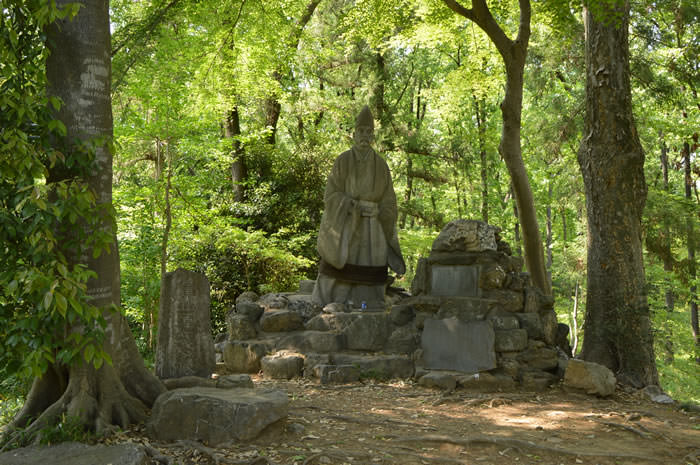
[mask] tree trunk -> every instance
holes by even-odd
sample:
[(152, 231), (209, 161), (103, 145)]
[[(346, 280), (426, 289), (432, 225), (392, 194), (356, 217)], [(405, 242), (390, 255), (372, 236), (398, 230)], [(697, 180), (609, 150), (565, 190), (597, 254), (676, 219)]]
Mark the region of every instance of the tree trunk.
[(544, 254), (532, 192), (522, 157), (520, 140), (524, 69), (530, 34), (531, 4), (529, 0), (519, 0), (520, 16), (518, 34), (515, 40), (511, 40), (500, 27), (491, 13), (485, 0), (473, 0), (471, 9), (465, 8), (455, 0), (442, 0), (446, 5), (457, 13), (474, 22), (485, 32), (496, 47), (504, 62), (506, 74), (505, 93), (501, 106), (503, 125), (499, 150), (507, 166), (511, 179), (522, 231), (526, 265), (534, 285), (547, 295), (551, 295), (551, 285), (547, 279), (544, 260)]
[(552, 273), (553, 257), (552, 245), (553, 239), (552, 210), (551, 206), (553, 191), (553, 189), (551, 181), (548, 185), (548, 201), (546, 209), (546, 239), (545, 243), (546, 257), (546, 269), (548, 282), (551, 282)]
[[(514, 238), (515, 256), (522, 256), (522, 248), (521, 241), (520, 226), (518, 208), (517, 201), (513, 195), (513, 212), (515, 220), (514, 229)], [(510, 192), (513, 193), (513, 188), (511, 184)]]
[[(118, 248), (115, 234), (111, 253), (103, 253), (93, 260), (91, 251), (85, 251), (83, 260), (97, 276), (89, 281), (87, 291), (93, 305), (103, 308), (107, 326), (104, 349), (112, 357), (112, 365), (106, 363), (97, 369), (81, 360), (72, 366), (52, 365), (41, 378), (35, 379), (24, 406), (10, 426), (8, 432), (20, 427), (29, 433), (36, 432), (60, 418), (64, 414), (81, 418), (87, 427), (101, 432), (112, 425), (124, 425), (145, 420), (147, 410), (165, 389), (162, 383), (145, 367), (125, 318), (118, 312), (108, 311), (111, 307), (120, 305), (120, 281)], [(110, 207), (112, 200), (112, 156), (107, 144), (112, 137), (110, 37), (108, 0), (95, 0), (84, 3), (74, 20), (60, 20), (48, 29), (48, 41), (51, 51), (47, 64), (49, 86), (48, 93), (61, 98), (64, 103), (57, 115), (67, 128), (66, 140), (99, 141), (91, 173), (87, 180), (101, 204)], [(105, 217), (102, 227), (111, 228), (110, 218)], [(58, 7), (63, 7), (70, 0), (57, 0)]]
[[(665, 283), (666, 287), (665, 294), (665, 298), (666, 308), (668, 312), (673, 312), (674, 308), (674, 294), (670, 277), (673, 272), (673, 261), (671, 247), (671, 240), (669, 223), (668, 219), (664, 216), (662, 232), (663, 251), (662, 256), (664, 270), (666, 273)], [(667, 146), (662, 134), (661, 139), (661, 152), (660, 156), (663, 178), (663, 189), (667, 194), (669, 191), (668, 165)]]
[(409, 154), (407, 157), (407, 170), (406, 174), (407, 178), (406, 185), (406, 189), (404, 195), (404, 206), (399, 223), (400, 230), (405, 228), (408, 211), (409, 210), (412, 197), (413, 189), (413, 180), (412, 159)]
[(241, 134), (240, 121), (238, 106), (234, 106), (227, 116), (224, 129), (225, 137), (231, 139), (232, 149), (231, 177), (234, 200), (241, 203), (244, 200), (245, 190), (244, 182), (247, 176), (247, 168), (244, 151), (241, 143), (238, 138)]
[(578, 346), (578, 323), (577, 319), (578, 317), (579, 295), (579, 290), (580, 286), (578, 281), (576, 281), (573, 307), (572, 316), (572, 337), (573, 341), (572, 352), (572, 356), (576, 357)]
[[(270, 95), (264, 102), (264, 107), (266, 126), (270, 131), (267, 138), (267, 143), (275, 147), (279, 119), (281, 114), (281, 104), (278, 95)], [(310, 0), (306, 7), (302, 16), (296, 22), (296, 24), (287, 42), (283, 44), (293, 50), (297, 49), (304, 28), (310, 20), (314, 12), (321, 0)], [(280, 85), (281, 89), (283, 86), (283, 82), (290, 77), (291, 71), (284, 75), (278, 70), (273, 71), (273, 77)]]
[[(694, 231), (693, 223), (694, 219), (689, 217), (687, 220), (687, 236), (688, 268), (689, 282), (695, 283), (696, 273)], [(698, 316), (697, 288), (693, 283), (689, 290), (689, 303), (691, 319), (691, 327), (696, 346), (700, 347), (700, 332)], [(690, 145), (686, 142), (683, 149), (684, 153), (685, 177), (685, 195), (689, 202), (692, 198), (692, 178), (690, 150)], [(700, 363), (700, 359), (695, 360)]]
[(482, 98), (480, 102), (474, 94), (473, 97), (473, 103), (475, 111), (478, 134), (480, 161), (481, 189), (481, 216), (483, 221), (488, 223), (489, 219), (488, 200), (488, 164), (486, 148), (486, 130), (484, 118), (486, 113), (485, 108), (485, 103)]
[(598, 9), (605, 10), (604, 17), (594, 17), (590, 9), (585, 9), (586, 99), (586, 112), (582, 143), (577, 157), (584, 178), (588, 225), (588, 286), (585, 319), (585, 334), (582, 353), (584, 359), (602, 364), (616, 372), (620, 381), (633, 386), (658, 385), (649, 308), (647, 300), (642, 252), (641, 219), (647, 192), (644, 176), (644, 153), (638, 137), (633, 119), (629, 75), (629, 53), (628, 36), (629, 2), (615, 10), (598, 3)]

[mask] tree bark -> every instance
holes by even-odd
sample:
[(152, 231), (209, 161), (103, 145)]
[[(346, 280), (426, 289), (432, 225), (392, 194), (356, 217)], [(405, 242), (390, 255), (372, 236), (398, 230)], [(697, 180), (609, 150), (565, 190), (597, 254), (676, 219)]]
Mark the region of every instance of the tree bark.
[[(266, 126), (270, 131), (267, 138), (267, 143), (273, 146), (276, 144), (276, 138), (279, 119), (281, 115), (281, 104), (278, 95), (270, 95), (264, 102), (264, 107)], [(296, 22), (296, 24), (285, 46), (291, 49), (296, 50), (299, 44), (302, 32), (304, 28), (310, 20), (321, 0), (310, 0), (305, 9), (303, 14)], [(285, 79), (289, 78), (289, 74), (284, 75), (278, 70), (273, 71), (273, 78), (279, 83), (281, 87)]]
[[(100, 432), (114, 425), (125, 426), (145, 419), (147, 410), (165, 389), (163, 385), (144, 365), (125, 319), (122, 314), (109, 310), (120, 305), (120, 280), (118, 248), (115, 231), (112, 250), (93, 259), (91, 251), (85, 251), (76, 258), (87, 265), (98, 276), (89, 281), (87, 291), (93, 305), (103, 309), (107, 325), (104, 350), (112, 357), (112, 365), (106, 363), (97, 369), (81, 360), (71, 367), (54, 364), (41, 378), (35, 379), (24, 406), (7, 430), (12, 432), (18, 427), (26, 428), (25, 432), (36, 432), (65, 414), (81, 418), (85, 426)], [(87, 182), (96, 194), (99, 204), (111, 208), (112, 196), (112, 156), (109, 146), (113, 131), (110, 89), (111, 74), (108, 0), (88, 0), (73, 20), (60, 20), (48, 29), (48, 41), (51, 53), (47, 62), (48, 94), (60, 97), (64, 103), (57, 115), (67, 128), (67, 141), (76, 140), (97, 142), (95, 158)], [(101, 227), (112, 228), (111, 219), (105, 214)], [(59, 7), (65, 6), (71, 0), (56, 0)], [(60, 176), (71, 176), (72, 172), (63, 170)]]
[[(694, 220), (689, 217), (686, 221), (687, 235), (688, 268), (689, 282), (695, 283), (696, 274), (694, 230)], [(696, 347), (700, 347), (700, 332), (698, 314), (697, 287), (692, 283), (689, 290), (689, 303), (691, 319), (691, 328), (694, 338)], [(685, 177), (685, 195), (689, 202), (692, 198), (692, 178), (690, 150), (690, 145), (686, 142), (683, 149), (684, 153)], [(700, 363), (700, 359), (695, 360)]]
[(629, 50), (628, 37), (629, 3), (625, 2), (616, 8), (597, 4), (601, 17), (594, 16), (589, 8), (585, 10), (586, 108), (583, 137), (578, 154), (578, 159), (584, 180), (588, 223), (588, 284), (585, 319), (585, 335), (582, 352), (583, 359), (603, 364), (617, 373), (618, 380), (633, 386), (658, 385), (649, 308), (647, 300), (642, 252), (641, 219), (647, 192), (644, 174), (644, 154), (633, 119), (629, 73)]
[(499, 52), (504, 62), (506, 74), (505, 93), (501, 106), (503, 124), (499, 150), (507, 166), (511, 179), (521, 226), (526, 265), (534, 285), (547, 295), (551, 295), (551, 285), (547, 279), (544, 260), (544, 252), (531, 188), (522, 157), (520, 140), (524, 69), (530, 34), (531, 4), (529, 0), (519, 0), (520, 19), (517, 37), (512, 41), (500, 27), (489, 10), (485, 0), (473, 0), (471, 9), (465, 8), (455, 0), (443, 0), (446, 5), (454, 11), (477, 24), (489, 37)]
[(486, 130), (484, 118), (486, 114), (485, 107), (485, 103), (482, 99), (480, 100), (473, 94), (473, 102), (476, 118), (479, 146), (480, 162), (481, 188), (481, 213), (482, 221), (488, 223), (489, 219), (488, 198), (488, 162), (486, 148)]
[[(673, 261), (671, 247), (671, 240), (669, 223), (668, 219), (664, 216), (662, 232), (662, 244), (663, 250), (662, 257), (664, 270), (667, 276), (665, 279), (666, 286), (665, 297), (666, 308), (668, 312), (673, 312), (674, 308), (674, 294), (670, 277), (673, 272)], [(661, 151), (660, 156), (663, 178), (663, 189), (667, 194), (669, 191), (668, 165), (667, 146), (662, 133), (660, 138), (661, 146)]]
[(546, 238), (545, 242), (546, 258), (546, 272), (548, 281), (551, 282), (553, 259), (553, 252), (552, 247), (553, 239), (552, 210), (551, 205), (553, 194), (553, 187), (551, 181), (548, 185), (548, 201), (546, 209)]
[(244, 201), (245, 191), (244, 182), (247, 176), (247, 168), (244, 150), (238, 137), (241, 135), (240, 118), (238, 106), (234, 106), (227, 116), (224, 128), (225, 138), (231, 139), (232, 149), (231, 175), (232, 187), (235, 201), (240, 202)]

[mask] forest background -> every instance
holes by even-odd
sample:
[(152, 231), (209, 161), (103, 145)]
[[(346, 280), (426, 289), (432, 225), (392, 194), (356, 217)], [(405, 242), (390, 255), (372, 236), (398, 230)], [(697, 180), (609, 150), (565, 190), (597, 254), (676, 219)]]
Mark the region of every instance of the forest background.
[[(180, 0), (141, 2), (111, 1), (114, 135), (114, 197), (121, 262), (122, 306), (145, 360), (152, 361), (162, 273), (181, 267), (204, 272), (212, 285), (212, 322), (216, 334), (225, 330), (225, 317), (237, 295), (248, 289), (259, 293), (294, 290), (301, 279), (315, 278), (317, 257), (315, 246), (326, 177), (336, 156), (350, 146), (355, 114), (367, 102), (377, 121), (376, 145), (391, 167), (399, 204), (399, 236), (409, 271), (394, 284), (408, 289), (419, 257), (425, 256), (441, 227), (454, 218), (481, 219), (501, 228), (503, 238), (520, 254), (521, 238), (509, 175), (499, 153), (504, 72), (499, 54), (483, 32), (436, 0), (282, 0)], [(700, 401), (699, 349), (691, 320), (691, 301), (698, 284), (693, 246), (698, 243), (699, 182), (698, 135), (700, 124), (700, 11), (693, 1), (632, 2), (630, 25), (631, 76), (637, 129), (646, 154), (645, 171), (648, 194), (643, 220), (645, 270), (661, 386), (678, 400)], [(580, 351), (586, 292), (586, 220), (584, 187), (576, 156), (581, 142), (585, 104), (585, 68), (582, 11), (536, 1), (526, 67), (522, 124), (522, 153), (532, 187), (558, 319), (572, 327), (572, 346)], [(4, 370), (0, 375), (0, 424), (8, 421), (26, 393), (28, 376)], [(518, 2), (494, 2), (491, 11), (511, 37), (518, 28)]]

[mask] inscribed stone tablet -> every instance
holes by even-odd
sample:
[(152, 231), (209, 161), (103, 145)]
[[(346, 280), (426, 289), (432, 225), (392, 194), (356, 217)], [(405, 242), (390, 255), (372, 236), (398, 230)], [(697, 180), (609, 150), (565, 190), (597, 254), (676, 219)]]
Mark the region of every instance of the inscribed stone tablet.
[(478, 297), (480, 293), (478, 285), (479, 273), (479, 266), (455, 265), (433, 265), (431, 268), (431, 290), (430, 294), (437, 296), (453, 296)]
[(496, 356), (494, 348), (495, 335), (491, 323), (484, 321), (476, 321), (465, 323), (459, 321), (456, 317), (441, 320), (426, 319), (422, 336), (423, 357), (426, 368), (461, 371), (471, 373), (490, 370), (496, 367)]
[(196, 376), (209, 377), (215, 368), (214, 345), (211, 333), (210, 312), (210, 297), (209, 282), (203, 274), (180, 269), (173, 272), (166, 273), (163, 285), (162, 299), (160, 307), (158, 340), (155, 363), (156, 375), (161, 378), (174, 378), (186, 376)]

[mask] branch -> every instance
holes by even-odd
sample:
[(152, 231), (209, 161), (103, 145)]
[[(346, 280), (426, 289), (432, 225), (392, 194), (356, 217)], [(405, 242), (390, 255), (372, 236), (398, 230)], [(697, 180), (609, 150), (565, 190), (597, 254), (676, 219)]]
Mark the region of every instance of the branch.
[(467, 9), (460, 4), (454, 0), (442, 0), (446, 5), (456, 13), (476, 23), (475, 17), (473, 13), (473, 9)]
[(136, 40), (149, 34), (160, 24), (168, 11), (170, 9), (177, 4), (181, 0), (173, 0), (162, 9), (153, 14), (153, 16), (145, 20), (145, 25), (135, 27), (133, 32), (129, 34), (117, 45), (111, 50), (111, 56), (113, 57), (128, 43), (133, 40)]

